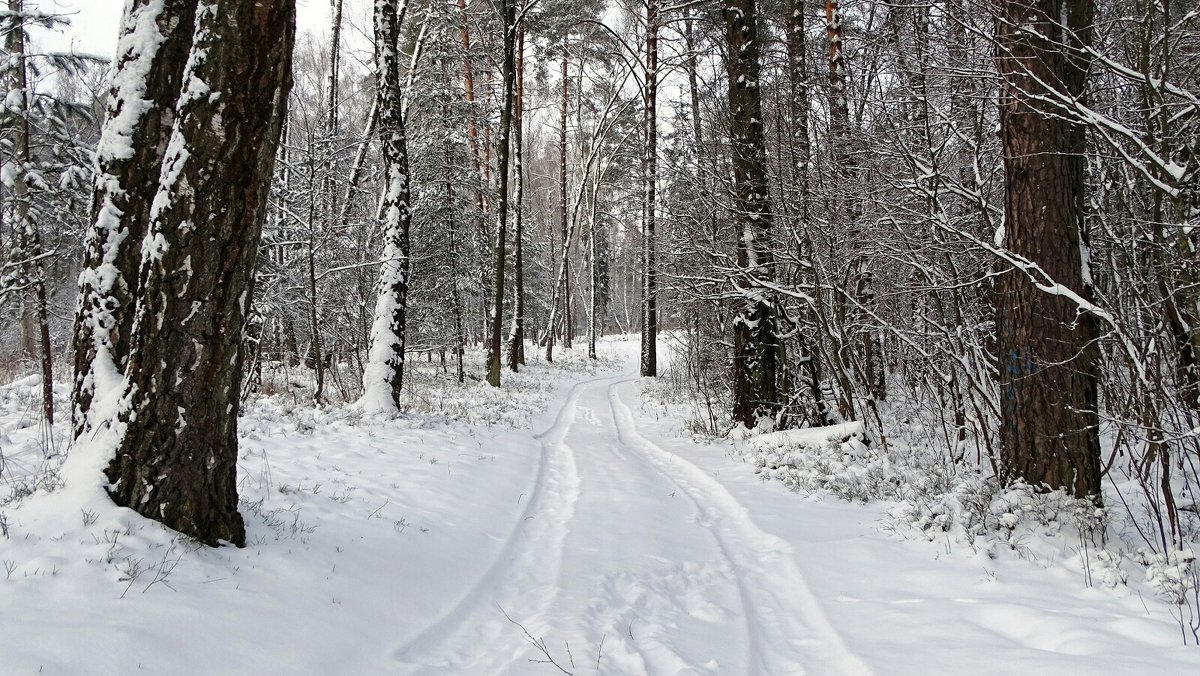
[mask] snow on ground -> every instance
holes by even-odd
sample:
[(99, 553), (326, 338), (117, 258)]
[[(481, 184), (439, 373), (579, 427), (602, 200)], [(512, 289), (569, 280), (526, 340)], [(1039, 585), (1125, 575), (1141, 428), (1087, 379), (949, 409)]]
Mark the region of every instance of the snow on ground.
[[(1067, 568), (975, 552), (950, 542), (906, 541), (881, 531), (887, 506), (847, 504), (820, 493), (804, 496), (760, 479), (730, 444), (698, 445), (681, 435), (682, 420), (639, 396), (635, 340), (602, 343), (607, 361), (598, 368), (566, 350), (555, 365), (533, 364), (501, 394), (478, 383), (425, 390), (397, 420), (365, 417), (343, 405), (316, 410), (285, 393), (255, 400), (242, 421), (241, 491), (248, 532), (247, 548), (199, 549), (131, 512), (98, 502), (79, 503), (70, 489), (20, 498), (19, 481), (0, 479), (7, 501), (0, 504), (0, 674), (62, 674), (675, 674), (1188, 673), (1200, 668), (1200, 649), (1183, 646), (1168, 605), (1125, 589), (1090, 588)], [(21, 425), (20, 398), (0, 388), (0, 440), (10, 474), (40, 465), (27, 457), (36, 425)]]

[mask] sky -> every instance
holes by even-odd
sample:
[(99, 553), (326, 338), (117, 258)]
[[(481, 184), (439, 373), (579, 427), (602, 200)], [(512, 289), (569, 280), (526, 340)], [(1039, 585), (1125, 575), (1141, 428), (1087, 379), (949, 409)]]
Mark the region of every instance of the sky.
[[(126, 0), (26, 0), (27, 6), (49, 13), (62, 13), (72, 24), (56, 32), (36, 31), (32, 39), (43, 48), (54, 51), (72, 51), (111, 58), (115, 51), (119, 24)], [(324, 31), (329, 21), (329, 0), (298, 0), (298, 27), (303, 31)], [(347, 7), (362, 4), (361, 0), (347, 0)]]

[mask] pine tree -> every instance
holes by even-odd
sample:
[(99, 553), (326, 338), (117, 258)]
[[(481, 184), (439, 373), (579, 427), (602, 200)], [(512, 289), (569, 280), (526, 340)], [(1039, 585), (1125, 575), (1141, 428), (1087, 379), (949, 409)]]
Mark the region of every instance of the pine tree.
[(493, 253), (492, 281), (487, 364), (487, 382), (494, 387), (499, 387), (503, 349), (502, 339), (503, 329), (502, 314), (504, 306), (507, 232), (509, 209), (509, 182), (516, 72), (517, 16), (517, 0), (499, 0), (496, 5), (501, 23), (503, 48), (501, 63), (501, 74), (503, 79), (499, 136), (497, 147), (496, 191), (497, 195), (496, 219)]
[[(1004, 247), (1040, 267), (1049, 278), (1087, 299), (1091, 294), (1087, 259), (1088, 243), (1084, 225), (1084, 175), (1085, 129), (1056, 108), (1055, 93), (1082, 100), (1090, 60), (1084, 51), (1090, 44), (1094, 11), (1093, 0), (1004, 0), (999, 2), (997, 68), (1001, 75), (1000, 129), (1004, 150), (1005, 182)], [(998, 279), (997, 310), (1002, 464), (1006, 476), (1040, 486), (1065, 489), (1078, 497), (1099, 496), (1101, 476), (1097, 410), (1097, 327), (1094, 318), (1064, 296), (1036, 288), (1024, 270), (1009, 270)]]
[(771, 280), (774, 268), (769, 238), (773, 218), (769, 195), (760, 83), (759, 46), (755, 0), (727, 0), (724, 13), (728, 51), (727, 69), (735, 213), (739, 235), (736, 245), (737, 276), (733, 283), (740, 297), (733, 322), (732, 412), (734, 421), (753, 429), (761, 417), (772, 417), (778, 409), (776, 311), (771, 294), (762, 282)]
[(658, 374), (657, 359), (658, 313), (656, 212), (657, 206), (656, 194), (658, 177), (657, 138), (658, 51), (659, 13), (658, 0), (646, 0), (645, 45), (643, 83), (643, 130), (645, 142), (642, 165), (643, 183), (642, 278), (642, 325), (640, 359), (640, 375), (653, 377)]

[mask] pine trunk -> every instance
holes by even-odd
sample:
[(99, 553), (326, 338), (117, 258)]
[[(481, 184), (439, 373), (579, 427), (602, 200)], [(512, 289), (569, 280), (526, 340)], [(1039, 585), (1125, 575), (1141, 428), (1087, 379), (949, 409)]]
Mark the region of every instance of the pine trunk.
[(21, 268), (20, 276), (26, 289), (23, 299), (23, 313), (26, 350), (30, 357), (38, 357), (41, 369), (42, 412), (47, 424), (52, 426), (54, 419), (52, 351), (49, 330), (49, 322), (41, 237), (31, 211), (31, 196), (27, 176), (31, 159), (30, 134), (30, 97), (25, 46), (27, 37), (23, 17), (23, 0), (9, 0), (9, 11), (14, 14), (14, 24), (6, 38), (6, 48), (15, 60), (9, 81), (8, 112), (16, 114), (12, 124), (11, 163), (17, 169), (4, 181), (13, 193), (15, 248)]
[[(1094, 12), (1093, 0), (998, 0), (996, 65), (1001, 76), (1000, 123), (1005, 169), (1005, 204), (1004, 247), (1040, 266), (1056, 282), (1087, 298), (1091, 296), (1084, 217), (1084, 172), (1085, 130), (1054, 107), (1051, 86), (1074, 101), (1083, 99), (1089, 62), (1082, 50), (1089, 46)], [(1097, 410), (1097, 327), (1094, 317), (1080, 313), (1076, 303), (1038, 289), (1019, 271), (1011, 270), (998, 278), (997, 315), (1001, 417), (1001, 465), (1008, 479), (1022, 479), (1035, 486), (1064, 489), (1078, 497), (1099, 496), (1101, 476)]]
[(488, 384), (499, 388), (502, 356), (502, 316), (504, 304), (507, 227), (508, 223), (510, 142), (514, 104), (515, 77), (516, 25), (517, 9), (515, 0), (501, 0), (497, 4), (503, 31), (503, 57), (502, 66), (503, 88), (497, 159), (496, 185), (497, 199), (496, 215), (497, 219), (492, 275), (493, 289), (492, 307), (489, 313), (490, 329), (487, 370)]
[(768, 242), (772, 220), (769, 198), (761, 96), (759, 87), (760, 71), (755, 1), (751, 0), (727, 0), (724, 11), (729, 59), (727, 63), (734, 198), (740, 236), (737, 241), (736, 260), (740, 273), (733, 282), (741, 297), (733, 322), (732, 414), (735, 421), (753, 429), (762, 417), (773, 417), (778, 410), (777, 371), (778, 342), (775, 333), (775, 309), (769, 292), (758, 280), (771, 280), (774, 266)]
[(640, 359), (640, 376), (657, 377), (657, 343), (658, 323), (657, 300), (656, 201), (657, 175), (657, 113), (656, 108), (658, 76), (658, 33), (659, 27), (658, 0), (646, 0), (646, 20), (643, 128), (645, 142), (642, 163), (644, 185), (643, 190), (642, 284), (642, 325)]

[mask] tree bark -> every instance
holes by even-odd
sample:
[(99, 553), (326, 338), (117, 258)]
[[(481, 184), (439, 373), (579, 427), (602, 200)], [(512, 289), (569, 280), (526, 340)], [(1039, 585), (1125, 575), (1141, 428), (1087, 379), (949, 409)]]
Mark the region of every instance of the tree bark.
[(84, 257), (74, 329), (73, 427), (76, 439), (90, 432), (99, 421), (91, 420), (92, 403), (97, 396), (119, 396), (131, 346), (142, 242), (149, 226), (151, 205), (158, 188), (159, 175), (171, 130), (187, 57), (192, 45), (197, 0), (133, 0), (126, 9), (118, 42), (115, 77), (109, 94), (106, 117), (97, 150), (97, 172), (93, 193), (92, 224), (84, 240)]
[(243, 546), (245, 533), (236, 493), (237, 423), (244, 356), (242, 348), (258, 246), (281, 126), (291, 85), (291, 58), (295, 28), (295, 0), (211, 0), (198, 6), (194, 42), (156, 196), (140, 274), (141, 284), (121, 417), (124, 429), (107, 472), (113, 500), (211, 546), (224, 541)]
[[(814, 300), (818, 298), (816, 271), (812, 258), (813, 246), (810, 235), (812, 194), (810, 177), (812, 153), (809, 131), (811, 102), (808, 77), (805, 20), (806, 0), (792, 0), (790, 15), (786, 23), (787, 31), (786, 45), (790, 86), (789, 114), (791, 118), (792, 170), (796, 196), (795, 203), (798, 208), (794, 215), (797, 247), (796, 256), (798, 263), (797, 282), (801, 289), (805, 289)], [(823, 396), (817, 315), (823, 311), (818, 302), (804, 302), (799, 309), (797, 340), (799, 352), (796, 359), (803, 365), (811, 410), (808, 415), (811, 424), (827, 425), (833, 422)]]
[(736, 258), (739, 274), (733, 281), (740, 297), (733, 323), (732, 415), (735, 421), (753, 429), (761, 417), (773, 417), (779, 408), (777, 385), (777, 345), (774, 302), (769, 292), (758, 280), (771, 280), (774, 268), (768, 239), (773, 218), (770, 207), (761, 99), (759, 51), (755, 0), (726, 0), (724, 13), (729, 57), (727, 63), (734, 198), (740, 233), (736, 247)]
[(657, 173), (657, 114), (656, 110), (658, 70), (658, 33), (659, 27), (658, 0), (646, 0), (646, 22), (643, 125), (645, 142), (642, 163), (644, 185), (643, 193), (642, 274), (642, 327), (640, 351), (640, 375), (646, 377), (657, 377), (657, 343), (658, 323), (657, 300), (656, 201)]
[[(13, 15), (13, 24), (6, 38), (6, 48), (15, 61), (10, 77), (8, 102), (9, 112), (16, 112), (16, 120), (12, 122), (11, 161), (16, 170), (4, 180), (13, 195), (15, 253), (26, 292), (23, 296), (23, 332), (29, 357), (39, 357), (41, 372), (42, 412), (47, 424), (52, 426), (54, 421), (52, 350), (49, 331), (49, 322), (41, 237), (32, 212), (30, 188), (26, 177), (31, 168), (30, 123), (30, 98), (25, 45), (27, 37), (23, 14), (23, 0), (9, 0), (8, 6)], [(19, 92), (19, 97), (12, 97), (13, 92)], [(34, 346), (35, 333), (39, 344)]]
[(502, 67), (503, 89), (497, 157), (496, 185), (497, 189), (497, 222), (492, 274), (493, 291), (492, 306), (489, 314), (490, 326), (487, 371), (488, 384), (499, 388), (502, 356), (502, 324), (501, 319), (504, 305), (507, 226), (508, 222), (510, 142), (514, 104), (517, 0), (499, 0), (496, 5), (500, 15), (503, 33), (503, 54)]
[(380, 267), (379, 289), (372, 324), (362, 406), (368, 411), (384, 413), (394, 412), (400, 404), (405, 361), (407, 305), (410, 257), (411, 185), (409, 174), (406, 124), (399, 52), (398, 48), (404, 13), (396, 0), (378, 0), (375, 5), (374, 25), (378, 112), (378, 128), (384, 165), (384, 193), (381, 205), (384, 246)]
[(515, 194), (514, 205), (515, 224), (514, 243), (514, 314), (508, 341), (508, 349), (507, 360), (509, 369), (516, 373), (521, 365), (525, 364), (524, 343), (525, 298), (523, 249), (524, 229), (524, 204), (523, 129), (524, 31), (523, 27), (519, 33), (517, 43), (516, 66), (516, 85), (513, 119), (514, 171)]
[[(1037, 264), (1058, 283), (1089, 299), (1091, 291), (1086, 259), (1088, 244), (1084, 224), (1084, 129), (1049, 103), (1051, 86), (1075, 100), (1083, 99), (1089, 60), (1082, 52), (1090, 43), (1094, 10), (1093, 0), (997, 0), (997, 68), (1001, 76), (1000, 123), (1005, 169), (1005, 220), (1003, 246)], [(1097, 326), (1094, 317), (1080, 313), (1075, 302), (1037, 289), (1022, 272), (1010, 271), (998, 278), (997, 316), (1001, 413), (1001, 461), (1006, 480), (1022, 479), (1037, 487), (1062, 488), (1078, 497), (1099, 496), (1101, 476), (1097, 410)]]

